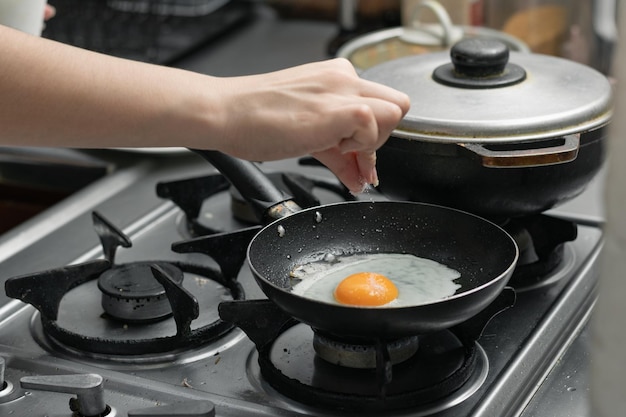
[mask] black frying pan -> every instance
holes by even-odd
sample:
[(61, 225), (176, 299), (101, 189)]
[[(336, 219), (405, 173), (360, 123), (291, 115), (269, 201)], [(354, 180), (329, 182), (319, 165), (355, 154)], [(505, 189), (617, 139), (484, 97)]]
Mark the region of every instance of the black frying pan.
[[(240, 160), (212, 151), (197, 151), (228, 178), (234, 186), (266, 216), (279, 218), (266, 225), (252, 240), (248, 249), (248, 262), (256, 281), (268, 298), (289, 314), (319, 331), (343, 337), (373, 339), (389, 339), (435, 331), (451, 327), (477, 314), (494, 300), (509, 280), (518, 259), (518, 249), (513, 239), (500, 227), (484, 219), (462, 211), (423, 203), (388, 201), (339, 203), (295, 211), (290, 200), (273, 186), (255, 164)], [(408, 253), (442, 263), (460, 272), (462, 276), (456, 280), (461, 286), (454, 296), (434, 302), (408, 307), (387, 308), (383, 307), (371, 308), (336, 305), (306, 298), (292, 293), (290, 272), (299, 265), (319, 260), (327, 253), (338, 255), (362, 253)]]

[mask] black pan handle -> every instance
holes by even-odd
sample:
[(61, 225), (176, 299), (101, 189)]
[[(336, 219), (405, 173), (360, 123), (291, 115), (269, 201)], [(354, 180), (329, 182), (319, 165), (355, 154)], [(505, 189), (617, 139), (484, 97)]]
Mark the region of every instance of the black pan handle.
[(267, 223), (301, 210), (299, 206), (293, 201), (293, 197), (285, 193), (276, 186), (261, 170), (254, 162), (238, 159), (215, 150), (206, 150), (190, 149), (202, 157), (219, 170), (240, 193), (252, 207), (261, 221)]

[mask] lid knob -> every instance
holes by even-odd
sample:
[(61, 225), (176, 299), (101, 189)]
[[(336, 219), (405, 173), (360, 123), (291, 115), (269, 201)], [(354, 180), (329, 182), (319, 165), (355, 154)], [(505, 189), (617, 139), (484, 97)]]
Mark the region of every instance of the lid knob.
[(525, 79), (526, 74), (523, 68), (509, 62), (509, 50), (506, 44), (494, 39), (470, 38), (457, 42), (450, 50), (451, 63), (437, 67), (433, 73), (433, 77), (436, 81), (449, 86), (478, 89), (503, 87), (519, 83)]
[(477, 39), (466, 39), (455, 44), (451, 49), (450, 56), (456, 72), (464, 76), (473, 77), (479, 77), (490, 76), (502, 73), (507, 65), (509, 57), (509, 49), (504, 43), (489, 39)]

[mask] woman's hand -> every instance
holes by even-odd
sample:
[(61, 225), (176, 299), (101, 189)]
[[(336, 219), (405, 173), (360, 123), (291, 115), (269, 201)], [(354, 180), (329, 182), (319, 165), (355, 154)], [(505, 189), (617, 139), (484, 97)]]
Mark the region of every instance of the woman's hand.
[(335, 59), (327, 61), (303, 65), (271, 73), (244, 77), (218, 79), (220, 87), (219, 95), (222, 99), (221, 115), (224, 125), (222, 130), (226, 137), (220, 150), (243, 159), (256, 160), (272, 160), (311, 154), (335, 173), (340, 180), (353, 192), (361, 192), (368, 183), (376, 185), (378, 181), (375, 167), (376, 151), (387, 139), (409, 108), (409, 98), (404, 94), (388, 87), (359, 78), (351, 64), (346, 59)]
[(56, 15), (56, 10), (53, 5), (47, 4), (46, 5), (44, 11), (44, 21), (47, 21), (52, 18)]

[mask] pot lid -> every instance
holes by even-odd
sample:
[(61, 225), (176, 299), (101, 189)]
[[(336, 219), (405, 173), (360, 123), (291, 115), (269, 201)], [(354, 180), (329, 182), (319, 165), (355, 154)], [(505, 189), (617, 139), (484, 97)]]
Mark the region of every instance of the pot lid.
[(374, 66), (360, 74), (363, 78), (384, 84), (408, 94), (411, 99), (411, 107), (392, 135), (399, 137), (439, 142), (516, 142), (558, 137), (588, 131), (608, 124), (612, 113), (612, 88), (606, 76), (588, 66), (553, 56), (525, 53), (510, 52), (504, 43), (488, 39), (465, 39), (454, 45), (450, 52), (434, 53), (401, 58)]

